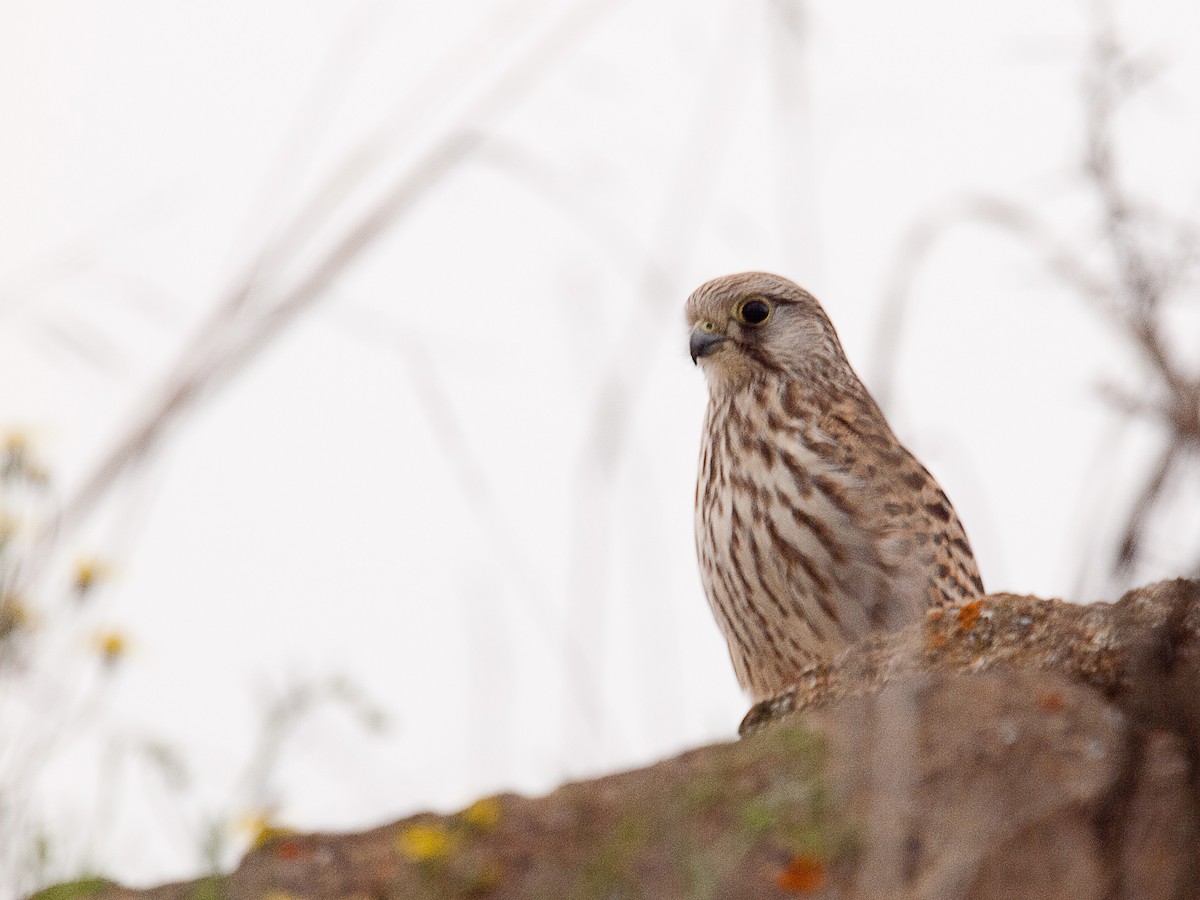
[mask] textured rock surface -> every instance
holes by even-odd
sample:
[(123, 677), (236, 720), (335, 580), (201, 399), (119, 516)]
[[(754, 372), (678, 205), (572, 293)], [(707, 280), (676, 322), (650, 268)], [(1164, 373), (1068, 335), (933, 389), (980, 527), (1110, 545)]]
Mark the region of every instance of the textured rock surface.
[[(876, 693), (884, 683), (908, 674), (965, 671), (979, 672), (1009, 667), (1055, 672), (1095, 687), (1107, 698), (1119, 700), (1131, 691), (1131, 681), (1145, 666), (1131, 665), (1131, 658), (1148, 653), (1149, 642), (1171, 637), (1173, 653), (1180, 664), (1194, 668), (1200, 658), (1200, 647), (1192, 638), (1200, 634), (1200, 582), (1181, 580), (1163, 582), (1130, 592), (1115, 604), (1097, 603), (1086, 606), (1028, 596), (996, 594), (947, 610), (933, 610), (922, 627), (877, 639), (843, 653), (833, 664), (809, 667), (794, 687), (753, 708), (742, 725), (743, 734), (787, 712), (822, 706), (840, 698)], [(1161, 633), (1173, 628), (1174, 636)]]
[(498, 797), (451, 816), (420, 815), (361, 834), (281, 837), (250, 853), (230, 875), (137, 892), (98, 882), (52, 889), (57, 897), (232, 898), (635, 897), (1056, 898), (1190, 898), (1197, 893), (1200, 732), (1200, 583), (1174, 580), (1132, 592), (1115, 604), (1076, 605), (1000, 594), (931, 616), (925, 626), (878, 640), (808, 672), (794, 688), (750, 711), (739, 743), (708, 746), (645, 769), (567, 786), (543, 798)]

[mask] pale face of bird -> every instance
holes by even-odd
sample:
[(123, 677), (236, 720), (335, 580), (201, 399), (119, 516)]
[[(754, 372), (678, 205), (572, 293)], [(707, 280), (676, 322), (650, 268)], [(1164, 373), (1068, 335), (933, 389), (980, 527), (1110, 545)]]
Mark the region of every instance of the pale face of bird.
[(828, 377), (847, 362), (829, 319), (814, 297), (790, 281), (767, 273), (753, 272), (709, 281), (691, 294), (686, 305), (686, 321), (690, 331), (690, 351), (693, 361), (700, 365), (714, 394), (737, 389), (757, 377), (770, 374), (800, 377), (821, 374)]

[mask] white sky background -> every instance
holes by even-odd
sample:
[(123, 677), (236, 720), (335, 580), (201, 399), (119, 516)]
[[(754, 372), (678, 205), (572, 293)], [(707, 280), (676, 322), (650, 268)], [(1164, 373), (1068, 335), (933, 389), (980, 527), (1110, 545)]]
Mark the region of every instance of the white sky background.
[[(102, 624), (129, 632), (134, 648), (110, 683), (101, 715), (37, 772), (40, 811), (80, 839), (78, 821), (97, 819), (96, 745), (154, 737), (181, 749), (194, 780), (186, 802), (173, 801), (135, 764), (116, 777), (116, 822), (93, 834), (86, 859), (127, 880), (148, 881), (195, 873), (201, 820), (240, 813), (238, 787), (267, 698), (295, 681), (344, 674), (391, 716), (385, 737), (364, 737), (340, 711), (316, 714), (289, 742), (275, 784), (279, 819), (305, 829), (356, 828), (503, 789), (542, 791), (566, 779), (634, 765), (732, 734), (745, 707), (695, 576), (690, 509), (705, 386), (687, 357), (681, 307), (692, 286), (719, 273), (762, 267), (792, 276), (820, 296), (869, 387), (883, 301), (902, 241), (916, 220), (962, 192), (982, 190), (1029, 204), (1069, 235), (1093, 223), (1080, 175), (1081, 83), (1091, 8), (1082, 2), (979, 4), (608, 2), (559, 48), (534, 86), (498, 111), (478, 104), (501, 73), (531, 61), (571, 5), (536, 1), (345, 3), (8, 0), (0, 43), (0, 427), (31, 432), (65, 497), (144, 406), (181, 347), (248, 261), (356, 146), (382, 133), (380, 165), (302, 258), (265, 286), (268, 296), (294, 281), (343, 223), (467, 116), (488, 140), (366, 251), (318, 304), (189, 418), (64, 551), (114, 559), (113, 582), (68, 628), (38, 678), (85, 671), (62, 660), (87, 655), (86, 633)], [(966, 524), (990, 589), (1074, 596), (1085, 546), (1117, 528), (1153, 431), (1117, 432), (1094, 387), (1105, 377), (1140, 384), (1131, 355), (1015, 241), (971, 224), (948, 233), (918, 272), (888, 409), (897, 432), (942, 481)], [(1177, 213), (1197, 209), (1200, 7), (1165, 2), (1138, 6), (1124, 37), (1165, 66), (1122, 121), (1127, 169), (1140, 195)], [(1168, 544), (1155, 577), (1179, 574)]]

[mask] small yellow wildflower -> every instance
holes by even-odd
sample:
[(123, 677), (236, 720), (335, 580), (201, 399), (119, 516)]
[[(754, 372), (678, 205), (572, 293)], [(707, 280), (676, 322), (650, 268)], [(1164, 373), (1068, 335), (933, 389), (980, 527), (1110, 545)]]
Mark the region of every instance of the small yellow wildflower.
[(128, 652), (129, 644), (127, 637), (121, 632), (116, 630), (104, 630), (96, 633), (93, 637), (93, 644), (101, 655), (103, 662), (107, 665), (115, 665)]
[(414, 825), (403, 829), (396, 838), (397, 850), (413, 862), (423, 862), (443, 858), (451, 852), (455, 841), (453, 836), (441, 822), (424, 825)]
[(248, 834), (253, 842), (262, 831), (267, 828), (270, 821), (270, 815), (265, 812), (258, 811), (247, 813), (241, 816), (237, 821), (236, 825), (239, 830)]
[(14, 431), (5, 435), (0, 443), (0, 479), (25, 482), (40, 487), (49, 483), (49, 471), (37, 460), (28, 437), (24, 432)]
[(261, 895), (261, 900), (299, 900), (298, 896), (285, 891), (274, 889), (267, 892)]
[(461, 813), (461, 818), (468, 826), (481, 831), (486, 831), (495, 827), (499, 820), (501, 812), (499, 802), (495, 797), (479, 799), (473, 803)]
[(100, 581), (106, 578), (109, 574), (109, 567), (101, 560), (95, 557), (85, 556), (76, 560), (74, 565), (73, 586), (77, 594), (81, 596), (85, 594), (94, 587)]
[(0, 475), (7, 479), (18, 479), (27, 477), (31, 463), (28, 439), (22, 432), (12, 432), (5, 436), (0, 454)]
[(241, 819), (238, 824), (240, 829), (249, 835), (251, 849), (258, 849), (280, 838), (292, 837), (298, 833), (294, 829), (281, 825), (274, 821), (270, 814), (265, 812), (249, 813)]
[(31, 615), (27, 607), (16, 594), (8, 594), (0, 598), (0, 640), (6, 638), (15, 632), (29, 625), (31, 621)]

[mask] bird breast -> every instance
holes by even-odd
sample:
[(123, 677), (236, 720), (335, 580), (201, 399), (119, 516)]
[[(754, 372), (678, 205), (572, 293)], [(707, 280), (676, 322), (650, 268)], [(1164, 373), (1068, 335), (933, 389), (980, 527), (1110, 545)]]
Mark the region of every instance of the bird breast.
[(755, 694), (763, 681), (785, 680), (804, 664), (865, 634), (870, 626), (868, 609), (860, 596), (847, 603), (857, 570), (870, 563), (874, 553), (853, 523), (851, 498), (862, 481), (836, 462), (827, 447), (833, 438), (820, 432), (814, 417), (800, 419), (786, 410), (779, 391), (746, 391), (711, 400), (705, 421), (696, 498), (696, 539), (702, 580), (711, 608), (728, 642), (740, 682)]

